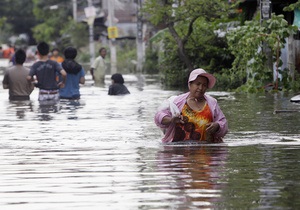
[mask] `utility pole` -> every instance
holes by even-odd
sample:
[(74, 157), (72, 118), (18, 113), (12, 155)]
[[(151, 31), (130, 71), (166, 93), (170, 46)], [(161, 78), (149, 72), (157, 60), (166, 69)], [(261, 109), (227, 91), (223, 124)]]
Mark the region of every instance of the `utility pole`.
[[(117, 73), (117, 69), (116, 64), (117, 64), (116, 47), (116, 41), (113, 37), (109, 39), (110, 55), (110, 60), (111, 74)], [(108, 24), (110, 29), (111, 29), (115, 27), (114, 19), (115, 21), (114, 8), (114, 0), (107, 0), (108, 6)]]
[(90, 63), (92, 64), (94, 62), (95, 58), (95, 54), (94, 39), (94, 31), (93, 27), (94, 23), (94, 20), (96, 16), (96, 11), (94, 6), (93, 5), (92, 0), (88, 0), (88, 7), (85, 8), (85, 14), (87, 18), (87, 22), (89, 27), (89, 39), (90, 57)]
[(140, 73), (142, 72), (143, 64), (143, 53), (144, 55), (143, 46), (143, 24), (141, 8), (142, 10), (142, 0), (138, 0), (137, 3), (137, 38), (136, 36), (137, 44), (137, 72)]
[(260, 0), (260, 15), (261, 19), (260, 17), (261, 24), (262, 24), (264, 20), (267, 20), (271, 18), (271, 9), (272, 11), (271, 5), (271, 1), (269, 0)]
[(72, 0), (73, 4), (73, 19), (76, 23), (77, 21), (77, 0)]
[[(271, 10), (272, 12), (271, 1), (269, 0), (260, 0), (260, 20), (261, 26), (263, 26), (267, 20), (271, 18)], [(277, 83), (278, 77), (278, 76), (276, 72), (274, 72), (272, 54), (272, 52), (269, 46), (264, 42), (263, 43), (263, 51), (266, 55), (267, 56), (267, 60), (266, 67), (272, 70), (273, 71), (273, 75), (274, 81), (276, 81)], [(276, 88), (277, 90), (277, 87)]]

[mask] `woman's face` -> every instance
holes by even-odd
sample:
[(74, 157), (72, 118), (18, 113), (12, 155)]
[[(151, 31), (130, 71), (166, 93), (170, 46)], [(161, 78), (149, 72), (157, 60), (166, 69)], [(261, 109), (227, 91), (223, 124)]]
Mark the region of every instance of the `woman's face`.
[(191, 97), (199, 98), (203, 97), (203, 96), (206, 91), (208, 87), (208, 80), (207, 78), (202, 76), (198, 76), (195, 80), (190, 83), (190, 87), (189, 88)]

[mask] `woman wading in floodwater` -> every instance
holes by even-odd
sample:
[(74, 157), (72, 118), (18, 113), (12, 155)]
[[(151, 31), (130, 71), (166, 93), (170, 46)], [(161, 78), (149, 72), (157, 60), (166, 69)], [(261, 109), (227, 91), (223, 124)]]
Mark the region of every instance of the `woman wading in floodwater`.
[(176, 142), (189, 140), (204, 141), (215, 143), (223, 142), (222, 138), (225, 136), (228, 130), (228, 126), (227, 121), (215, 98), (205, 94), (207, 89), (213, 87), (216, 81), (215, 77), (202, 69), (195, 69), (190, 73), (188, 83), (189, 92), (176, 96), (171, 97), (160, 107), (155, 115), (155, 121), (156, 125), (163, 129), (165, 135), (162, 140), (163, 143)]

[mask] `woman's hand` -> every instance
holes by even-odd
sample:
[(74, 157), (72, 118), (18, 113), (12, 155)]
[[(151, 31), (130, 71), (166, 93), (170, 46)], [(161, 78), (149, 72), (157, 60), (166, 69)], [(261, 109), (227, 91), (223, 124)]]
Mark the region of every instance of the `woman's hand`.
[(183, 124), (186, 122), (183, 120), (183, 116), (181, 115), (174, 117), (171, 119), (171, 123), (175, 123), (175, 124), (179, 123)]
[(218, 123), (214, 122), (210, 123), (209, 122), (206, 126), (206, 132), (212, 134), (214, 134), (219, 130), (220, 126)]
[(175, 124), (179, 123), (183, 124), (186, 122), (183, 120), (183, 116), (181, 115), (180, 115), (173, 117), (169, 117), (167, 116), (162, 119), (162, 124), (165, 125), (169, 125), (174, 123)]

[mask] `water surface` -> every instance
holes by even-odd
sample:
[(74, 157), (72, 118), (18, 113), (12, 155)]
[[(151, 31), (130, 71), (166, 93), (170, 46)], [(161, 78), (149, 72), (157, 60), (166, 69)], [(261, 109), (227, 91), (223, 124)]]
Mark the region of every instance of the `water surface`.
[[(0, 146), (0, 209), (60, 210), (65, 209), (76, 210), (101, 208), (106, 209), (269, 209), (300, 209), (299, 193), (300, 153), (299, 117), (300, 105), (288, 102), (292, 95), (278, 94), (268, 94), (252, 95), (221, 92), (209, 92), (217, 98), (229, 122), (230, 131), (225, 138), (225, 144), (205, 145), (194, 144), (180, 145), (163, 145), (160, 141), (162, 134), (153, 121), (154, 113), (162, 101), (172, 95), (180, 93), (180, 91), (163, 90), (154, 78), (145, 75), (144, 81), (138, 81), (135, 76), (125, 75), (126, 85), (132, 94), (123, 96), (107, 96), (109, 79), (104, 87), (95, 87), (89, 82), (81, 88), (82, 99), (78, 101), (62, 101), (58, 104), (40, 104), (37, 100), (37, 89), (31, 95), (31, 101), (23, 102), (8, 102), (7, 90), (0, 89), (0, 125), (2, 136)], [(278, 110), (289, 112), (273, 113)]]

